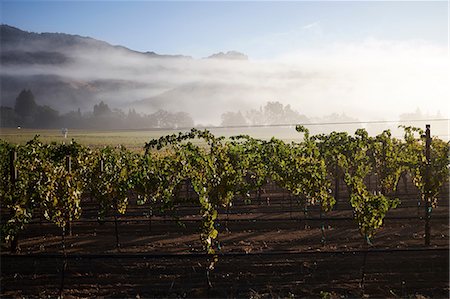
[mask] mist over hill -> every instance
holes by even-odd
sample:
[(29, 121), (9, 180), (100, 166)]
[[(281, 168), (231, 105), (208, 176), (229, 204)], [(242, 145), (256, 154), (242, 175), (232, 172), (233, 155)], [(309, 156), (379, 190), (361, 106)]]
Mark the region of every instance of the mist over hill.
[[(51, 106), (63, 112), (79, 109), (86, 111), (92, 109), (93, 105), (101, 100), (113, 104), (125, 107), (127, 103), (140, 99), (138, 90), (156, 91), (165, 90), (171, 88), (169, 84), (155, 82), (139, 79), (139, 73), (143, 71), (135, 68), (142, 62), (158, 59), (192, 59), (186, 56), (159, 55), (153, 52), (140, 53), (121, 46), (115, 46), (92, 38), (60, 33), (36, 33), (28, 32), (6, 25), (0, 25), (0, 42), (2, 46), (0, 55), (2, 70), (0, 74), (2, 83), (1, 103), (5, 106), (13, 106), (16, 97), (22, 89), (30, 89), (43, 104)], [(154, 72), (160, 66), (155, 66), (153, 70), (147, 69)], [(135, 64), (127, 66), (132, 60)]]
[[(425, 59), (415, 64), (409, 63), (417, 60), (415, 54), (401, 55), (406, 51), (397, 45), (372, 43), (342, 47), (338, 45), (332, 46), (329, 51), (304, 52), (292, 57), (288, 56), (272, 61), (254, 61), (247, 55), (234, 50), (215, 53), (201, 59), (197, 59), (184, 55), (163, 55), (151, 51), (141, 52), (87, 37), (62, 33), (38, 33), (28, 32), (6, 25), (0, 25), (0, 54), (1, 106), (14, 107), (17, 96), (24, 89), (31, 90), (40, 105), (50, 107), (63, 114), (75, 111), (88, 114), (96, 104), (102, 102), (115, 109), (149, 115), (162, 110), (174, 113), (182, 112), (190, 115), (196, 125), (220, 125), (226, 112), (235, 113), (261, 109), (267, 102), (278, 102), (299, 114), (311, 119), (318, 119), (325, 115), (347, 115), (352, 119), (397, 119), (400, 114), (414, 111), (419, 107), (429, 115), (433, 115), (442, 109), (449, 89), (442, 84), (444, 67), (437, 66), (435, 59), (431, 64)], [(426, 45), (418, 45), (419, 57), (429, 57), (428, 50), (440, 56), (440, 51)], [(429, 107), (424, 108), (423, 98), (428, 98)], [(429, 83), (436, 87), (431, 90), (425, 86)], [(398, 56), (402, 59), (399, 64), (394, 58)], [(386, 64), (380, 63), (381, 58)]]
[[(191, 114), (200, 122), (217, 122), (226, 107), (237, 102), (236, 95), (226, 96), (229, 90), (240, 89), (243, 97), (249, 90), (226, 82), (216, 82), (223, 79), (213, 77), (206, 81), (209, 72), (217, 72), (225, 60), (236, 61), (247, 60), (247, 55), (234, 51), (214, 54), (201, 61), (182, 55), (162, 55), (152, 52), (137, 52), (122, 46), (115, 46), (92, 38), (60, 33), (30, 33), (7, 25), (1, 25), (0, 40), (2, 47), (0, 58), (2, 67), (1, 76), (2, 86), (1, 105), (12, 107), (17, 96), (22, 89), (30, 89), (43, 105), (47, 105), (62, 112), (74, 110), (89, 111), (98, 101), (103, 101), (109, 105), (127, 110), (134, 108), (143, 113), (152, 113), (161, 109), (176, 111), (185, 111)], [(217, 111), (215, 118), (201, 118), (204, 114), (199, 108), (205, 109), (212, 108)]]

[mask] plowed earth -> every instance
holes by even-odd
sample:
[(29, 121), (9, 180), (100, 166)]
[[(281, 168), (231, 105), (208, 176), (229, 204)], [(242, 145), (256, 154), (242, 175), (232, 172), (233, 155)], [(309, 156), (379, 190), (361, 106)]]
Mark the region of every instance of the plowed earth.
[[(2, 244), (1, 263), (1, 297), (56, 297), (61, 294), (68, 298), (94, 297), (141, 298), (166, 297), (237, 297), (242, 298), (305, 297), (358, 298), (363, 296), (373, 298), (418, 298), (422, 297), (449, 298), (449, 201), (448, 186), (443, 188), (439, 204), (432, 212), (431, 225), (431, 247), (424, 247), (424, 207), (418, 206), (417, 191), (409, 184), (400, 188), (398, 194), (402, 205), (389, 212), (383, 225), (373, 239), (373, 245), (365, 249), (343, 186), (336, 206), (333, 211), (321, 215), (317, 207), (305, 207), (299, 204), (297, 199), (270, 183), (262, 189), (260, 195), (254, 194), (250, 205), (237, 198), (232, 209), (219, 211), (218, 235), (219, 260), (214, 270), (209, 273), (209, 287), (206, 268), (209, 257), (203, 254), (199, 236), (199, 212), (197, 207), (188, 203), (177, 206), (173, 212), (162, 214), (156, 209), (150, 210), (148, 205), (139, 206), (132, 200), (126, 213), (117, 217), (118, 247), (113, 214), (100, 223), (97, 219), (97, 205), (87, 197), (83, 203), (82, 219), (72, 223), (71, 234), (65, 237), (67, 258), (63, 257), (61, 229), (43, 219), (35, 218), (19, 236), (20, 253), (9, 254), (7, 244)], [(194, 196), (185, 188), (179, 193), (186, 198)]]

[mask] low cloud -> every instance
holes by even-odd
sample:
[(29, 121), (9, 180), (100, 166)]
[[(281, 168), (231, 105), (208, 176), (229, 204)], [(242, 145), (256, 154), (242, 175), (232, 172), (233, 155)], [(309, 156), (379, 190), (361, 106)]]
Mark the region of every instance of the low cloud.
[[(114, 107), (125, 109), (134, 108), (148, 114), (160, 109), (189, 112), (197, 124), (219, 124), (221, 114), (227, 111), (243, 111), (262, 106), (268, 101), (279, 101), (308, 116), (317, 117), (333, 113), (342, 113), (363, 120), (397, 119), (400, 114), (413, 111), (418, 108), (425, 112), (434, 114), (438, 111), (445, 117), (449, 117), (448, 102), (450, 95), (448, 82), (449, 78), (449, 62), (446, 48), (422, 41), (386, 41), (374, 39), (368, 39), (361, 42), (331, 44), (327, 47), (289, 52), (272, 60), (231, 60), (154, 57), (121, 49), (86, 51), (79, 49), (64, 53), (70, 57), (70, 63), (61, 65), (36, 66), (2, 66), (1, 76), (22, 76), (43, 75), (56, 76), (77, 88), (88, 90), (90, 96), (75, 102), (62, 99), (57, 102), (50, 98), (36, 98), (40, 102), (64, 111), (80, 108), (87, 109), (95, 104), (94, 100), (102, 100)], [(305, 30), (315, 28), (321, 24), (317, 22), (303, 26)], [(14, 99), (10, 97), (5, 104), (11, 104)]]
[(302, 27), (302, 29), (307, 30), (316, 29), (314, 28), (319, 28), (320, 26), (320, 22), (316, 21), (318, 22), (314, 22), (306, 25)]

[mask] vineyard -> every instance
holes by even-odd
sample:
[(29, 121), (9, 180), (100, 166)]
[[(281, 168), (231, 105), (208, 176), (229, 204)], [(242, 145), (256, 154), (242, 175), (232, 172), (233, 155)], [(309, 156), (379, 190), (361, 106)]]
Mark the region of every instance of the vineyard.
[(69, 144), (42, 143), (37, 136), (24, 145), (16, 145), (0, 140), (0, 164), (2, 179), (0, 184), (1, 216), (1, 296), (134, 297), (342, 297), (405, 297), (419, 295), (447, 298), (449, 288), (448, 207), (449, 143), (430, 135), (430, 128), (404, 127), (404, 139), (393, 138), (389, 130), (372, 137), (362, 128), (351, 134), (340, 132), (312, 136), (304, 126), (296, 126), (304, 141), (288, 143), (278, 139), (262, 140), (243, 135), (224, 138), (197, 129), (150, 140), (140, 153), (121, 147), (88, 148), (73, 141)]

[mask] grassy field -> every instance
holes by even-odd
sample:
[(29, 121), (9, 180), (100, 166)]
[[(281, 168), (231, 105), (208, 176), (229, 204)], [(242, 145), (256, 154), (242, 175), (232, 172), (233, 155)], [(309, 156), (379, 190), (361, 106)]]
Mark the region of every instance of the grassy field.
[[(41, 141), (45, 143), (55, 142), (60, 143), (65, 142), (69, 142), (73, 139), (79, 143), (91, 147), (101, 147), (107, 145), (116, 146), (123, 145), (129, 148), (142, 148), (146, 142), (159, 137), (170, 134), (178, 133), (178, 130), (120, 130), (110, 131), (88, 130), (69, 130), (67, 138), (64, 138), (60, 130), (40, 129), (28, 129), (2, 128), (0, 131), (0, 138), (9, 142), (17, 144), (24, 144), (38, 134)], [(269, 139), (273, 136), (288, 141), (294, 140), (299, 141), (303, 137), (292, 127), (278, 128), (254, 128), (212, 129), (211, 131), (217, 136), (223, 136), (227, 137), (242, 134), (247, 134), (256, 138)]]
[(174, 133), (174, 131), (105, 131), (83, 130), (69, 130), (67, 138), (64, 137), (60, 130), (30, 129), (6, 129), (2, 128), (0, 132), (0, 138), (12, 143), (19, 144), (23, 144), (34, 137), (35, 135), (39, 135), (40, 140), (45, 143), (49, 143), (54, 142), (59, 143), (66, 142), (70, 142), (72, 139), (81, 144), (92, 147), (101, 147), (107, 145), (115, 146), (119, 145), (123, 145), (130, 148), (141, 148), (150, 140), (165, 135)]
[[(107, 145), (114, 146), (123, 145), (131, 149), (141, 149), (148, 141), (165, 135), (178, 133), (179, 130), (154, 129), (150, 130), (85, 130), (69, 129), (67, 139), (64, 138), (60, 129), (34, 129), (0, 128), (0, 138), (9, 142), (19, 144), (23, 144), (34, 137), (35, 135), (39, 135), (41, 141), (46, 143), (55, 142), (69, 142), (73, 139), (79, 143), (91, 147), (101, 147)], [(209, 129), (214, 135), (227, 137), (244, 134), (260, 139), (269, 139), (273, 137), (287, 141), (299, 141), (303, 138), (303, 134), (297, 133), (294, 126), (276, 127), (271, 127), (267, 127), (235, 128), (219, 128)], [(381, 133), (384, 129), (391, 129), (394, 137), (403, 138), (403, 130), (397, 128), (398, 124), (368, 124), (370, 125), (357, 124), (347, 125), (343, 124), (341, 125), (323, 125), (317, 126), (311, 125), (307, 125), (312, 134), (328, 133), (334, 131), (345, 131), (352, 133), (359, 128), (366, 128), (371, 136)], [(432, 126), (432, 136), (438, 136), (444, 140), (449, 140), (448, 122), (431, 122)], [(425, 124), (430, 122), (409, 123), (406, 122), (402, 124), (416, 126), (421, 128), (425, 128)]]

